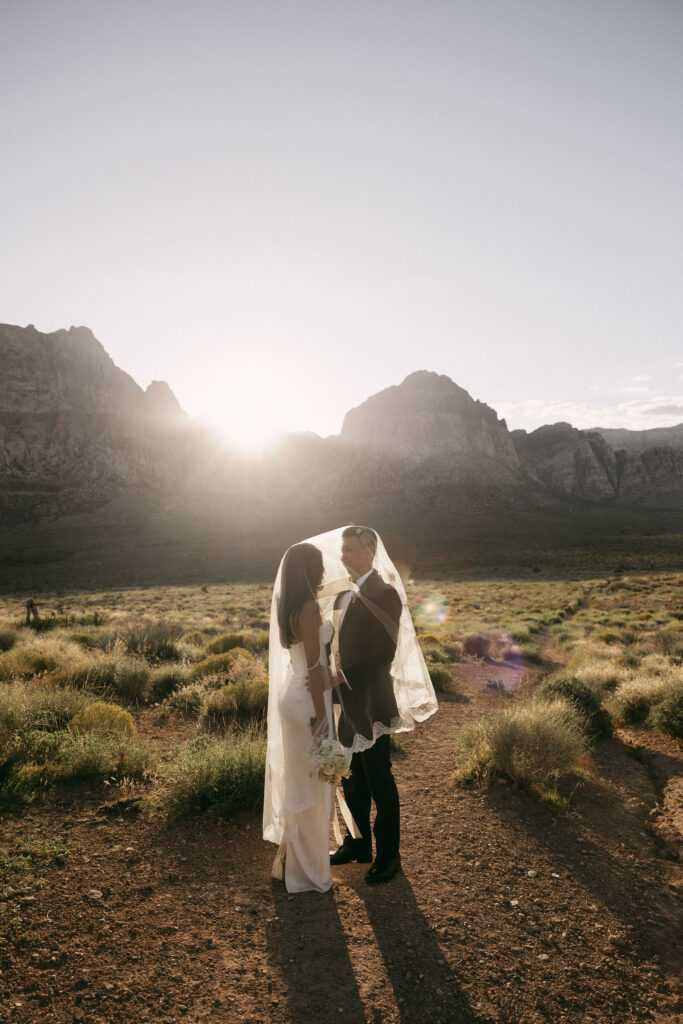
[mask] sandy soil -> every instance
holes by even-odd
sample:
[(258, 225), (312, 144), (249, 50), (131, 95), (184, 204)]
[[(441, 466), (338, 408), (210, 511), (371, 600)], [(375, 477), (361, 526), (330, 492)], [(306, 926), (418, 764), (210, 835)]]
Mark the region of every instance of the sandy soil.
[[(68, 838), (73, 846), (63, 865), (36, 866), (30, 876), (5, 872), (0, 891), (0, 1022), (39, 1022), (273, 1022), (279, 1024), (476, 1022), (484, 1024), (673, 1022), (682, 1018), (676, 979), (680, 974), (681, 874), (681, 751), (676, 744), (641, 730), (624, 731), (597, 751), (595, 779), (574, 794), (572, 815), (562, 814), (504, 784), (487, 795), (451, 787), (453, 737), (464, 723), (510, 698), (485, 686), (489, 678), (513, 685), (518, 675), (512, 666), (458, 666), (459, 697), (443, 694), (437, 716), (404, 739), (406, 752), (395, 755), (394, 766), (402, 801), (402, 876), (377, 889), (366, 886), (362, 864), (333, 869), (333, 891), (292, 897), (269, 876), (275, 849), (262, 841), (256, 817), (229, 824), (204, 817), (170, 829), (134, 812), (102, 813), (103, 795), (73, 794), (61, 804), (3, 819), (0, 846), (10, 857), (29, 842)], [(161, 737), (164, 728), (146, 713), (140, 727)]]

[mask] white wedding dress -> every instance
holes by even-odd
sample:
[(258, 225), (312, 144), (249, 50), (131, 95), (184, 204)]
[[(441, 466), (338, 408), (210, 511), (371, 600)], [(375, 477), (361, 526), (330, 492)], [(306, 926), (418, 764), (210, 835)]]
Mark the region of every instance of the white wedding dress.
[[(312, 698), (307, 686), (307, 666), (303, 643), (295, 643), (289, 649), (290, 660), (278, 701), (278, 709), (281, 726), (284, 781), (284, 822), (281, 842), (272, 869), (273, 877), (284, 880), (288, 893), (307, 891), (327, 892), (332, 884), (329, 856), (330, 826), (335, 791), (330, 784), (320, 781), (307, 756), (313, 741), (310, 720), (315, 714)], [(325, 645), (331, 638), (333, 631), (331, 623), (322, 622), (319, 629), (321, 658), (326, 659)], [(333, 735), (332, 694), (328, 689), (324, 695), (330, 735)]]

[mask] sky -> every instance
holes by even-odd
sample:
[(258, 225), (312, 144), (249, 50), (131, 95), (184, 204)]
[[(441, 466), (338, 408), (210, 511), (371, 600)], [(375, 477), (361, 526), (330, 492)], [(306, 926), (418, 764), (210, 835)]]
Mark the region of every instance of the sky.
[(256, 444), (276, 429), (339, 433), (345, 411), (420, 368), (445, 374), (503, 415), (512, 429), (567, 419), (577, 427), (622, 426), (639, 429), (683, 422), (683, 117), (683, 4), (678, 0), (121, 0), (0, 0), (0, 321), (51, 331), (72, 325), (89, 325), (116, 363), (145, 388), (154, 379), (167, 380), (183, 407), (240, 444)]

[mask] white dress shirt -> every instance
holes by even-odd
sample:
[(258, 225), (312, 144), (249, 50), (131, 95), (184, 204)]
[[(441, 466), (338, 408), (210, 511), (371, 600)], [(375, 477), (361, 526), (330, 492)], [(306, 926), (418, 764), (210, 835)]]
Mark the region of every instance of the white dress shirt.
[[(354, 591), (347, 591), (342, 594), (340, 599), (339, 610), (340, 614), (339, 621), (339, 629), (341, 629), (342, 622), (347, 609), (355, 593)], [(372, 572), (372, 568), (356, 580), (356, 584), (359, 588)]]

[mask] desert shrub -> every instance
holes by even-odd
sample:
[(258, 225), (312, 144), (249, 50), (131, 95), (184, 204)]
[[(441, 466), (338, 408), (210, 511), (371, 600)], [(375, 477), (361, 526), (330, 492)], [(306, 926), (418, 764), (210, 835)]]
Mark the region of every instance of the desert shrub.
[(390, 736), (390, 751), (394, 753), (405, 753), (405, 748), (404, 744), (393, 732)]
[(178, 624), (162, 621), (150, 623), (140, 623), (126, 629), (121, 635), (128, 651), (152, 662), (175, 660), (178, 656), (178, 651), (175, 643), (182, 634), (182, 629)]
[(683, 682), (672, 687), (662, 700), (651, 708), (647, 720), (649, 726), (659, 731), (678, 739), (683, 739)]
[(521, 645), (521, 653), (523, 658), (527, 663), (534, 664), (541, 664), (543, 660), (542, 654), (538, 646), (532, 643), (525, 643)]
[(572, 677), (561, 676), (547, 681), (538, 688), (535, 695), (537, 700), (548, 701), (563, 699), (572, 705), (581, 718), (584, 734), (590, 742), (610, 738), (613, 734), (612, 722), (608, 712), (602, 706), (599, 698), (587, 685)]
[(205, 734), (187, 744), (178, 756), (161, 767), (160, 774), (167, 787), (163, 800), (168, 817), (172, 819), (212, 809), (226, 817), (240, 811), (256, 811), (262, 804), (265, 770), (266, 742), (262, 731), (254, 727), (239, 733), (232, 733), (222, 739)]
[(561, 699), (548, 703), (542, 702), (527, 704), (482, 717), (480, 721), (466, 726), (459, 734), (456, 744), (456, 781), (475, 781), (487, 787), (499, 776), (504, 776), (525, 787), (533, 787), (559, 781), (562, 777), (581, 772), (586, 766), (586, 745), (579, 716), (571, 705)]
[(15, 630), (2, 628), (4, 629), (0, 629), (0, 652), (5, 652), (11, 650), (15, 645), (17, 638), (17, 634)]
[(83, 648), (87, 650), (95, 650), (99, 648), (98, 639), (95, 635), (87, 633), (71, 633), (68, 638), (71, 642), (76, 643)]
[(516, 644), (521, 646), (521, 645), (530, 641), (531, 637), (532, 631), (528, 623), (519, 622), (511, 624), (509, 632), (510, 639)]
[(229, 633), (218, 636), (207, 645), (205, 649), (205, 654), (208, 655), (222, 654), (230, 651), (235, 648), (247, 649), (247, 643), (246, 634), (241, 633)]
[(683, 632), (677, 629), (667, 629), (656, 632), (652, 638), (652, 642), (655, 650), (670, 657), (679, 658), (683, 657)]
[(99, 649), (106, 653), (111, 653), (119, 649), (125, 649), (125, 644), (121, 635), (117, 629), (108, 629), (102, 630), (96, 635), (96, 642)]
[(481, 632), (471, 632), (464, 635), (461, 640), (464, 653), (469, 657), (480, 659), (484, 659), (489, 656), (491, 644), (491, 636)]
[(439, 664), (428, 664), (429, 675), (435, 690), (447, 690), (452, 681), (451, 671), (443, 665)]
[(572, 674), (578, 681), (599, 692), (604, 691), (612, 691), (619, 685), (625, 682), (630, 678), (630, 674), (627, 670), (626, 666), (618, 664), (614, 661), (598, 659), (591, 659), (572, 667)]
[(222, 687), (207, 694), (202, 703), (201, 716), (201, 726), (208, 730), (226, 727), (236, 721), (242, 721), (250, 719), (262, 719), (266, 714), (268, 702), (268, 681), (266, 677), (242, 680)]
[(152, 701), (162, 701), (170, 694), (188, 683), (190, 679), (190, 671), (187, 666), (173, 665), (171, 666), (161, 666), (153, 669), (150, 675), (148, 690), (148, 699)]
[(19, 677), (27, 678), (54, 670), (58, 666), (55, 658), (43, 651), (21, 648), (14, 648), (0, 656), (0, 680), (6, 680)]
[(72, 735), (69, 744), (64, 747), (52, 781), (63, 782), (81, 779), (104, 779), (134, 777), (139, 777), (145, 774), (153, 764), (153, 755), (148, 745), (132, 737), (110, 733), (88, 732), (76, 735)]
[(652, 706), (660, 702), (666, 695), (670, 687), (665, 679), (639, 677), (620, 685), (608, 700), (608, 708), (614, 719), (621, 724), (632, 724), (644, 721), (648, 715)]
[(94, 702), (77, 713), (69, 723), (69, 730), (75, 734), (89, 733), (112, 734), (132, 737), (136, 735), (136, 726), (131, 714), (118, 705), (101, 702)]
[(243, 658), (250, 659), (254, 657), (252, 653), (243, 647), (235, 647), (226, 652), (217, 654), (212, 654), (202, 660), (192, 667), (192, 676), (195, 680), (210, 674), (219, 673), (228, 674), (237, 660)]
[(209, 691), (204, 682), (196, 681), (187, 684), (172, 692), (164, 701), (164, 706), (188, 716), (194, 717), (200, 713), (202, 703)]
[(90, 703), (92, 698), (72, 688), (61, 688), (48, 685), (38, 685), (17, 681), (0, 689), (0, 728), (8, 733), (28, 729), (57, 730), (65, 726), (71, 718)]
[(621, 643), (622, 639), (621, 635), (612, 631), (606, 630), (596, 632), (592, 635), (592, 639), (600, 643), (609, 645)]
[(180, 640), (184, 643), (195, 646), (204, 646), (206, 638), (206, 634), (200, 630), (193, 630), (181, 635)]

